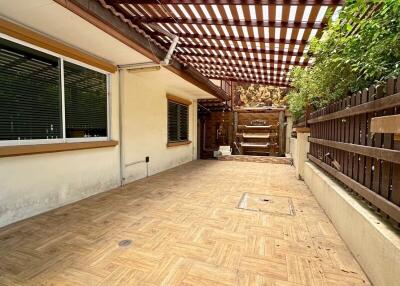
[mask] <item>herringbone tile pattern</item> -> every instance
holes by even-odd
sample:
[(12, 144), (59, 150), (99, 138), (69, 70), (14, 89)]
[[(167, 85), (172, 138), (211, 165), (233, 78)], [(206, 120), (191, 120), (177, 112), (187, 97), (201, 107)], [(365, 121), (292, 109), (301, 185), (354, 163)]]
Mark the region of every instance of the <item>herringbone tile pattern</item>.
[[(298, 285), (369, 285), (368, 280), (303, 182), (296, 180), (292, 167), (285, 165), (240, 162), (196, 161), (157, 175), (38, 216), (10, 226), (0, 230), (0, 285), (148, 285), (274, 285), (279, 286)], [(244, 192), (292, 197), (295, 216), (243, 210), (235, 208)], [(118, 247), (118, 242), (124, 239), (133, 239), (132, 246)]]

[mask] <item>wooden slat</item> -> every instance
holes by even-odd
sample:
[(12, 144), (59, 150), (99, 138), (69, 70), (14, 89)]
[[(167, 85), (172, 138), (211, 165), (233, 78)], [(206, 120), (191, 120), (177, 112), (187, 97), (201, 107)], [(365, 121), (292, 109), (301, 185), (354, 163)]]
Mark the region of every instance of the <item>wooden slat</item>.
[[(354, 144), (359, 145), (360, 143), (360, 115), (356, 115), (354, 119)], [(359, 180), (359, 164), (360, 158), (359, 154), (355, 153), (353, 159), (353, 174), (352, 178), (357, 181)], [(355, 105), (360, 105), (361, 103), (361, 94), (359, 91), (355, 96)]]
[[(393, 164), (389, 162), (383, 161), (381, 168), (381, 176), (380, 191), (381, 195), (387, 199), (391, 200), (391, 170)], [(383, 148), (389, 149), (393, 149), (393, 134), (383, 134)], [(394, 93), (394, 80), (388, 80), (386, 87), (386, 92), (385, 96), (388, 96)], [(393, 114), (394, 109), (384, 110), (384, 114), (386, 118), (388, 114)], [(374, 121), (374, 117), (371, 121), (371, 133), (373, 128), (372, 127)]]
[[(274, 43), (283, 44), (289, 44), (306, 45), (309, 41), (302, 39), (299, 40), (295, 39), (287, 39), (281, 38), (281, 39), (269, 37), (270, 38), (258, 37), (259, 38), (254, 37), (250, 37), (230, 35), (216, 35), (200, 34), (196, 32), (186, 34), (180, 34), (180, 37), (184, 39), (198, 39), (219, 40), (229, 41), (230, 40), (236, 42), (260, 42), (269, 43), (276, 44)], [(165, 36), (159, 32), (152, 32), (148, 34), (154, 38), (161, 36)], [(179, 46), (183, 47), (185, 46), (180, 44)]]
[[(381, 175), (381, 164), (382, 162), (377, 157), (373, 157), (373, 167), (374, 165), (373, 172), (372, 189), (377, 193), (381, 193), (380, 191)], [(382, 147), (382, 138), (383, 140), (382, 134), (373, 134), (373, 146), (380, 148)], [(383, 87), (379, 85), (376, 89), (375, 95), (374, 99), (378, 99), (383, 97)], [(378, 111), (374, 113), (375, 114), (371, 117), (371, 121), (374, 116), (381, 116), (383, 113), (383, 111)]]
[[(344, 0), (205, 0), (162, 0), (162, 4), (181, 4), (185, 5), (190, 4), (205, 4), (209, 5), (213, 4), (218, 5), (268, 5), (272, 6), (277, 5), (330, 5), (340, 5), (344, 4)], [(135, 3), (140, 4), (159, 4), (160, 2), (159, 0), (135, 0)], [(122, 4), (131, 4), (133, 0), (109, 0), (109, 2), (117, 3)]]
[[(213, 46), (212, 49), (215, 50), (235, 52), (244, 52), (250, 54), (258, 54), (258, 53), (275, 55), (297, 56), (303, 56), (303, 53), (300, 51), (296, 52), (292, 51), (287, 51), (279, 50), (277, 51), (273, 49), (263, 49), (251, 48), (251, 49), (243, 47), (244, 48), (238, 48), (227, 46), (228, 47), (220, 46)], [(210, 47), (206, 45), (194, 44), (187, 44), (183, 45), (180, 45), (177, 47), (182, 48), (194, 49), (198, 51), (197, 53), (183, 51), (178, 53), (184, 55), (189, 55), (198, 56), (198, 55), (202, 56), (205, 49), (206, 50), (210, 50)]]
[[(373, 159), (370, 155), (365, 158), (365, 180), (364, 184), (367, 188), (371, 189), (372, 184), (373, 166)], [(372, 86), (368, 89), (368, 101), (369, 103), (374, 100), (374, 96), (375, 88), (376, 87)], [(373, 146), (373, 138), (371, 133), (367, 133), (367, 136), (366, 145), (371, 146), (369, 147)], [(367, 122), (367, 126), (370, 126), (370, 121), (373, 116), (372, 113), (375, 110), (372, 110), (372, 112), (367, 113), (367, 119), (366, 117)]]
[[(395, 164), (393, 165), (392, 176), (392, 184), (391, 201), (399, 206), (400, 204), (400, 164)], [(397, 79), (397, 81), (389, 81), (389, 83), (392, 83), (390, 90), (388, 88), (388, 93), (396, 92), (400, 92), (400, 79)], [(396, 150), (400, 150), (400, 141), (395, 139), (393, 149)], [(400, 106), (397, 106), (395, 112), (398, 115), (400, 115)]]
[[(360, 114), (360, 121), (361, 119), (360, 126), (360, 145), (366, 145), (367, 141), (368, 132), (367, 119), (365, 112), (364, 114)], [(365, 159), (366, 159), (364, 155), (362, 155), (361, 157), (360, 155), (359, 168), (359, 182), (362, 184), (366, 183), (365, 182)], [(361, 103), (363, 104), (367, 102), (368, 100), (368, 90), (364, 89), (361, 94)]]
[(210, 19), (206, 19), (194, 18), (195, 19), (180, 18), (176, 19), (171, 17), (166, 18), (158, 17), (151, 17), (136, 16), (132, 17), (128, 17), (128, 19), (137, 24), (142, 23), (166, 23), (175, 24), (173, 23), (190, 25), (194, 24), (201, 25), (217, 25), (242, 27), (264, 27), (295, 28), (322, 29), (327, 25), (324, 23), (313, 22), (289, 21), (275, 21), (253, 20), (240, 20), (220, 19), (214, 18)]
[(396, 94), (372, 101), (350, 108), (342, 110), (329, 114), (315, 118), (311, 119), (307, 122), (311, 124), (321, 122), (338, 118), (342, 118), (350, 116), (353, 116), (365, 113), (373, 112), (395, 107), (399, 105), (400, 99), (400, 92), (396, 93)]
[(347, 152), (351, 152), (370, 157), (395, 163), (400, 164), (400, 151), (381, 148), (369, 146), (365, 146), (348, 143), (334, 141), (330, 140), (315, 138), (309, 138), (309, 142), (342, 150)]

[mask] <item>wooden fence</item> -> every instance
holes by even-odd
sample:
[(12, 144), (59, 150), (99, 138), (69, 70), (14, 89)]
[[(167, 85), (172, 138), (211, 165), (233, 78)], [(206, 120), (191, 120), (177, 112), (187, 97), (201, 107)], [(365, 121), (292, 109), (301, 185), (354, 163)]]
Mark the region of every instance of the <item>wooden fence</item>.
[(303, 116), (302, 116), (293, 122), (293, 126), (294, 128), (301, 127), (306, 127), (306, 118), (304, 114)]
[(388, 80), (386, 84), (379, 86), (372, 86), (368, 89), (356, 93), (323, 109), (311, 113), (306, 123), (310, 128), (310, 148), (309, 159), (344, 184), (353, 191), (357, 193), (380, 211), (400, 224), (400, 143), (398, 135), (387, 133), (370, 133), (371, 118), (397, 114), (400, 114), (400, 78)]

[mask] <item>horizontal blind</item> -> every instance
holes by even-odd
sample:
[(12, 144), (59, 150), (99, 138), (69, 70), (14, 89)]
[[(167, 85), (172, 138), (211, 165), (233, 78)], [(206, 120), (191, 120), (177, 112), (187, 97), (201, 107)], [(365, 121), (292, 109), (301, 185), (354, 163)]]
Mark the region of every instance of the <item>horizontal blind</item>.
[(184, 141), (188, 140), (188, 106), (171, 101), (168, 101), (168, 142), (180, 141)]
[(60, 64), (58, 58), (46, 54), (10, 41), (4, 39), (0, 39), (0, 140), (54, 139), (62, 137)]
[(178, 105), (179, 113), (178, 112), (179, 120), (179, 140), (184, 141), (188, 140), (188, 106), (184, 105)]
[(67, 138), (82, 137), (107, 137), (107, 79), (106, 75), (66, 61), (64, 61), (64, 76), (65, 98), (66, 132)]
[(177, 141), (178, 139), (178, 120), (177, 116), (178, 112), (178, 105), (175, 103), (171, 101), (168, 101), (168, 141)]

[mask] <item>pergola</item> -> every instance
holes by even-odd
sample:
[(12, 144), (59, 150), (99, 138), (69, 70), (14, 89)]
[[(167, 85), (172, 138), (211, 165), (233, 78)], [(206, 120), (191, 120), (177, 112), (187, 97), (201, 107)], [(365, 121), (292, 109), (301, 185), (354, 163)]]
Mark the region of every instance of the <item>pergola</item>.
[(218, 79), (239, 82), (255, 83), (286, 87), (290, 85), (288, 73), (294, 66), (306, 66), (312, 64), (312, 58), (308, 57), (309, 43), (313, 37), (320, 37), (328, 21), (329, 9), (333, 12), (337, 12), (344, 0), (249, 0), (245, 1), (231, 0), (182, 1), (172, 0), (98, 0), (104, 8), (110, 10), (113, 14), (141, 32), (151, 41), (167, 51), (173, 39), (165, 34), (171, 34), (179, 36), (179, 42), (174, 54), (175, 59), (182, 63), (193, 67), (204, 76), (210, 79)]

